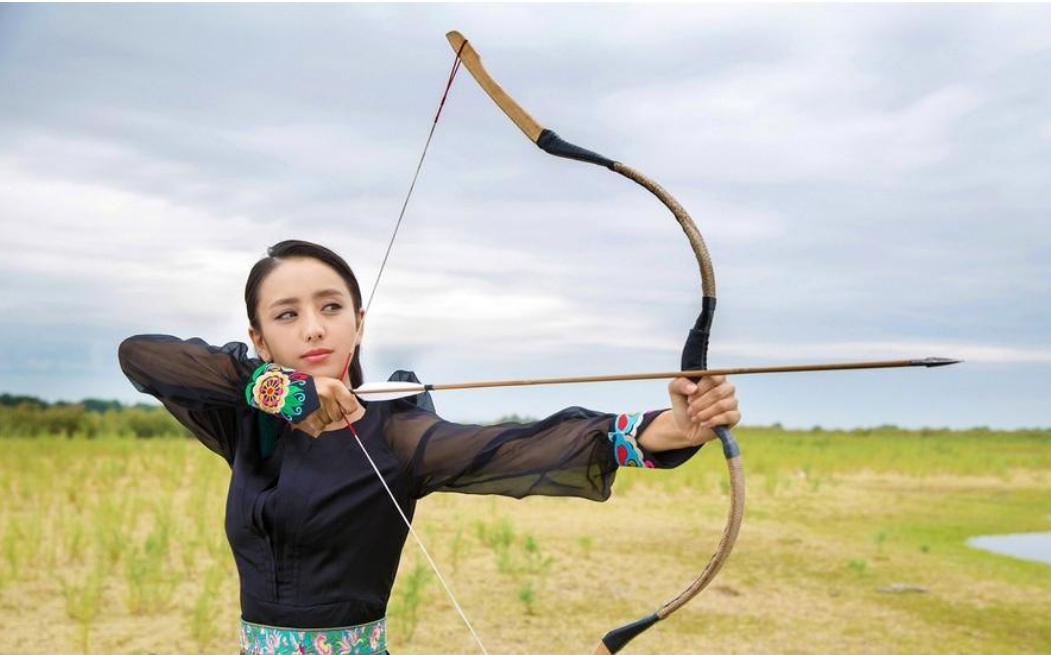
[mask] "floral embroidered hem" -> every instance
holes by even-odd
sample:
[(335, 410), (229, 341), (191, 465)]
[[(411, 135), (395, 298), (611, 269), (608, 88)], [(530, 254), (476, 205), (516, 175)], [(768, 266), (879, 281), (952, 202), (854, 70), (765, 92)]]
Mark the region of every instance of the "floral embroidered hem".
[(249, 406), (270, 414), (277, 415), (292, 423), (297, 423), (317, 409), (320, 405), (313, 379), (305, 373), (273, 363), (264, 363), (255, 369), (250, 380), (245, 389), (245, 397)]
[(613, 420), (613, 431), (608, 433), (608, 437), (611, 442), (615, 459), (619, 466), (656, 468), (653, 462), (644, 458), (642, 449), (638, 445), (636, 436), (644, 416), (642, 412), (620, 414)]
[(386, 653), (386, 618), (374, 622), (348, 627), (313, 630), (303, 630), (261, 625), (241, 620), (240, 655), (381, 655)]

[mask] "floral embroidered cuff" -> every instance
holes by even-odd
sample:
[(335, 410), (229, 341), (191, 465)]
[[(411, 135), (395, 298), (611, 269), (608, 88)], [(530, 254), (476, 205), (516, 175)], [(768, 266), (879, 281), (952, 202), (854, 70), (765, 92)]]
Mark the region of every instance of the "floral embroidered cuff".
[(637, 435), (641, 430), (642, 425), (645, 421), (645, 415), (641, 412), (628, 414), (618, 414), (613, 421), (613, 430), (607, 434), (612, 446), (614, 457), (620, 466), (655, 468), (654, 462), (646, 459), (644, 451), (637, 443)]
[(246, 399), (250, 407), (256, 408), (266, 413), (276, 415), (294, 424), (299, 422), (317, 409), (320, 405), (313, 379), (307, 374), (272, 363), (265, 362), (254, 371), (245, 391)]

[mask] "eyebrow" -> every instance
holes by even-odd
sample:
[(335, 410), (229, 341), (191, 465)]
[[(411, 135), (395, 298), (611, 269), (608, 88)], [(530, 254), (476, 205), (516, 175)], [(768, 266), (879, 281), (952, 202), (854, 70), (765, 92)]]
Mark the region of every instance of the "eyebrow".
[[(300, 299), (293, 297), (276, 300), (268, 307), (271, 309), (280, 305), (297, 305)], [(330, 288), (331, 289), (324, 289), (317, 292), (313, 295), (314, 298), (318, 298), (326, 296), (337, 296), (342, 297), (343, 293), (339, 290)]]

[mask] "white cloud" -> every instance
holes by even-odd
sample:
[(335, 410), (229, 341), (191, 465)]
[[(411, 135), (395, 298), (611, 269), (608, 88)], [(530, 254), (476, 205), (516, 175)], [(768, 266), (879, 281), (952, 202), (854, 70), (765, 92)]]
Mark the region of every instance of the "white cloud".
[(962, 84), (948, 85), (928, 92), (899, 107), (888, 107), (877, 99), (877, 82), (850, 68), (847, 62), (826, 59), (787, 63), (767, 69), (734, 72), (721, 79), (691, 78), (618, 93), (604, 99), (600, 114), (609, 117), (608, 123), (639, 134), (655, 123), (665, 127), (639, 157), (656, 160), (672, 156), (679, 166), (690, 167), (692, 174), (751, 183), (833, 181), (852, 181), (910, 174), (944, 160), (951, 153), (957, 122), (983, 104), (982, 92)]
[(24, 296), (18, 286), (8, 289), (10, 303), (26, 308), (25, 320), (66, 322), (71, 315), (110, 321), (120, 315), (129, 320), (146, 309), (173, 319), (183, 316), (201, 317), (203, 308), (224, 306), (220, 296), (233, 290), (226, 284), (232, 268), (245, 268), (250, 255), (240, 243), (241, 235), (251, 231), (253, 222), (243, 217), (217, 215), (199, 208), (173, 205), (162, 197), (152, 197), (93, 184), (42, 177), (23, 171), (9, 161), (0, 161), (0, 206), (4, 206), (3, 228), (8, 254), (0, 262), (0, 271), (11, 279), (52, 285), (41, 302), (42, 287), (26, 284)]
[[(721, 282), (717, 361), (750, 363), (947, 355), (979, 364), (1047, 363), (1048, 195), (1039, 175), (1046, 165), (1048, 90), (1038, 72), (1051, 60), (1047, 7), (864, 7), (445, 5), (434, 7), (170, 7), (165, 9), (28, 7), (16, 14), (32, 16), (0, 50), (0, 137), (0, 218), (5, 256), (0, 261), (5, 334), (40, 336), (27, 366), (46, 367), (67, 358), (70, 369), (111, 357), (111, 334), (153, 330), (220, 341), (246, 338), (242, 292), (249, 268), (269, 244), (289, 237), (318, 241), (347, 256), (367, 291), (371, 286), (452, 57), (441, 35), (451, 25), (464, 30), (508, 90), (573, 140), (619, 158), (659, 180), (689, 209), (709, 244)], [(666, 362), (676, 354), (697, 300), (697, 272), (685, 239), (663, 207), (616, 176), (533, 152), (463, 71), (453, 90), (369, 320), (369, 357), (442, 363), (449, 378), (462, 362), (556, 370), (610, 353), (632, 352), (632, 361)], [(636, 368), (612, 355), (600, 362), (612, 370)]]
[(1039, 129), (1039, 134), (1042, 138), (1046, 139), (1051, 140), (1051, 118), (1042, 124)]

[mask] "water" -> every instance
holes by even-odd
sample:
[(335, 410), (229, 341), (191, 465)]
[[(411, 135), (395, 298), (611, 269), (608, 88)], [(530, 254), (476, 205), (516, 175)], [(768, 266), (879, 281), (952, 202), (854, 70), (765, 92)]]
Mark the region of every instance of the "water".
[(970, 546), (1017, 558), (1036, 561), (1051, 564), (1051, 531), (1041, 533), (1024, 533), (973, 537), (966, 542)]

